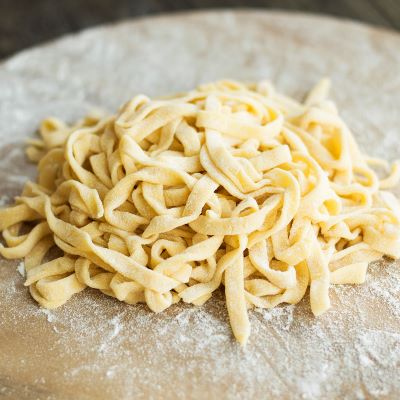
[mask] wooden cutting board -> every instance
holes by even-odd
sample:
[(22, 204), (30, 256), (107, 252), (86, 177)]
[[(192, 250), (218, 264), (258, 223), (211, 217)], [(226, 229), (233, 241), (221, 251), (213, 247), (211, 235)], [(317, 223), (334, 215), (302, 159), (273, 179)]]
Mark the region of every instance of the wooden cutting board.
[[(307, 297), (299, 305), (251, 312), (252, 334), (245, 350), (233, 341), (222, 294), (218, 293), (201, 308), (178, 304), (162, 314), (153, 314), (144, 306), (130, 306), (89, 290), (82, 292), (61, 308), (50, 312), (40, 309), (30, 297), (16, 268), (18, 262), (0, 260), (0, 399), (239, 399), (303, 399), (372, 398), (395, 399), (400, 398), (400, 264), (386, 260), (371, 267), (367, 283), (357, 287), (339, 287), (331, 290), (333, 308), (318, 319), (312, 316)], [(202, 82), (223, 78), (250, 80), (269, 78), (282, 91), (301, 98), (309, 87), (323, 76), (332, 76), (334, 100), (365, 151), (392, 160), (400, 155), (400, 73), (400, 36), (396, 33), (351, 22), (318, 16), (253, 10), (188, 13), (148, 18), (92, 29), (18, 54), (0, 65), (0, 202), (6, 204), (19, 193), (27, 176), (34, 176), (34, 167), (26, 163), (22, 152), (24, 140), (33, 134), (41, 118), (52, 114), (72, 122), (97, 106), (113, 112), (123, 102), (139, 92), (156, 95), (189, 89)]]

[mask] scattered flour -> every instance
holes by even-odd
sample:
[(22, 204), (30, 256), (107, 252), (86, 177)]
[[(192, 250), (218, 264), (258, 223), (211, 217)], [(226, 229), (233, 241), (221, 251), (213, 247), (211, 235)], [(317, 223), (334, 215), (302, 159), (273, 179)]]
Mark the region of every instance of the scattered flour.
[[(193, 398), (202, 398), (204, 387), (201, 382), (208, 382), (207, 396), (211, 398), (223, 395), (228, 399), (236, 399), (238, 392), (245, 393), (248, 398), (282, 397), (286, 399), (365, 399), (382, 397), (392, 399), (400, 390), (398, 371), (400, 367), (400, 306), (395, 300), (400, 298), (400, 272), (397, 264), (385, 261), (371, 266), (366, 284), (359, 286), (334, 286), (331, 291), (332, 310), (317, 319), (312, 316), (307, 297), (297, 305), (279, 306), (271, 310), (256, 309), (250, 312), (252, 332), (246, 348), (241, 348), (234, 340), (229, 326), (223, 293), (218, 292), (201, 308), (180, 303), (160, 314), (153, 314), (145, 305), (129, 306), (88, 289), (72, 298), (69, 303), (53, 311), (39, 308), (33, 301), (27, 301), (28, 295), (12, 268), (0, 270), (9, 275), (0, 279), (0, 290), (6, 304), (10, 304), (0, 322), (0, 329), (8, 328), (26, 340), (30, 341), (30, 330), (37, 326), (37, 317), (44, 314), (49, 324), (41, 327), (47, 339), (38, 346), (33, 341), (24, 357), (24, 367), (37, 371), (37, 382), (45, 376), (46, 381), (62, 379), (66, 387), (90, 387), (98, 397), (105, 396), (124, 399), (145, 397), (149, 387), (154, 398), (162, 397), (164, 392), (173, 393), (181, 400), (190, 392)], [(30, 364), (37, 358), (46, 359), (50, 353), (55, 360), (61, 357), (63, 363), (53, 362), (51, 373), (41, 374), (39, 366)], [(90, 383), (96, 378), (96, 389)], [(269, 377), (265, 388), (265, 376)]]
[[(369, 290), (372, 297), (377, 297), (383, 300), (392, 310), (395, 315), (400, 315), (400, 280), (398, 279), (398, 275), (393, 269), (389, 269), (385, 271), (388, 284), (384, 286), (381, 285), (380, 282), (372, 279), (370, 279), (369, 286)], [(371, 267), (376, 269), (376, 266)]]
[(113, 341), (120, 333), (122, 329), (121, 321), (120, 320), (120, 316), (114, 316), (110, 321), (111, 327), (112, 325), (112, 330), (107, 336), (104, 342), (100, 344), (99, 350), (100, 352), (104, 352), (111, 341)]
[[(233, 341), (222, 293), (217, 293), (201, 308), (179, 304), (160, 314), (153, 314), (144, 305), (130, 306), (89, 290), (76, 295), (64, 306), (51, 312), (42, 311), (30, 298), (15, 271), (15, 263), (1, 260), (0, 269), (0, 331), (9, 342), (0, 341), (1, 360), (14, 360), (16, 351), (20, 351), (25, 361), (21, 373), (29, 372), (31, 386), (45, 383), (65, 393), (81, 393), (83, 398), (135, 399), (166, 398), (284, 399), (398, 399), (400, 391), (399, 371), (400, 367), (400, 263), (377, 263), (371, 268), (366, 284), (361, 286), (338, 286), (331, 289), (332, 309), (315, 319), (310, 312), (308, 297), (297, 305), (250, 312), (252, 334), (245, 350)], [(282, 89), (308, 85), (322, 74), (331, 73), (335, 83), (334, 93), (344, 117), (355, 132), (365, 150), (373, 149), (374, 155), (392, 159), (398, 157), (398, 106), (400, 53), (392, 51), (400, 45), (395, 35), (358, 26), (325, 20), (317, 25), (319, 35), (315, 35), (316, 20), (301, 16), (283, 17), (279, 14), (265, 15), (257, 11), (240, 18), (229, 12), (203, 18), (197, 15), (166, 23), (162, 16), (150, 25), (144, 20), (86, 32), (13, 57), (0, 70), (4, 74), (0, 118), (4, 141), (23, 140), (42, 117), (52, 114), (72, 120), (84, 114), (92, 102), (112, 109), (136, 91), (159, 94), (192, 87), (196, 82), (228, 75), (244, 79), (270, 76)], [(0, 165), (16, 167), (15, 176), (2, 175), (0, 181), (18, 194), (28, 169), (27, 164), (9, 159), (14, 154), (6, 148)], [(204, 35), (205, 29), (213, 33), (211, 43)], [(167, 70), (163, 66), (168, 59), (176, 60)], [(44, 312), (49, 323), (39, 324)], [(265, 41), (262, 32), (270, 34), (270, 40)], [(98, 63), (105, 58), (113, 62)], [(237, 57), (239, 48), (243, 57)]]
[(3, 195), (1, 196), (0, 197), (0, 207), (3, 207), (9, 204), (10, 204), (11, 200), (11, 198), (7, 195)]
[[(365, 399), (385, 396), (390, 399), (400, 388), (396, 370), (400, 367), (400, 334), (393, 328), (399, 327), (400, 313), (376, 287), (393, 289), (391, 296), (395, 296), (400, 283), (400, 276), (397, 265), (374, 265), (367, 283), (362, 286), (337, 286), (332, 291), (333, 309), (320, 318), (312, 318), (307, 298), (297, 305), (281, 306), (271, 310), (255, 310), (250, 313), (252, 333), (246, 349), (241, 348), (233, 339), (226, 312), (223, 293), (218, 292), (202, 308), (179, 304), (160, 314), (151, 313), (144, 305), (130, 306), (89, 290), (73, 297), (68, 304), (56, 310), (39, 309), (33, 302), (27, 304), (25, 290), (21, 285), (16, 293), (0, 288), (8, 302), (18, 306), (5, 316), (7, 323), (22, 334), (25, 324), (32, 324), (40, 313), (45, 315), (56, 337), (47, 336), (49, 351), (36, 346), (34, 354), (45, 358), (50, 350), (53, 357), (62, 357), (62, 364), (53, 364), (54, 371), (45, 379), (62, 379), (68, 387), (85, 387), (96, 378), (95, 393), (112, 398), (144, 398), (150, 386), (154, 398), (162, 397), (164, 392), (176, 394), (176, 399), (183, 399), (190, 392), (193, 398), (203, 398), (201, 382), (208, 382), (207, 395), (212, 398), (223, 393), (227, 399), (237, 399), (236, 393), (246, 393), (248, 398), (265, 398), (266, 392), (271, 397), (298, 399), (336, 399)], [(374, 297), (383, 321), (378, 318), (374, 327), (368, 319), (366, 309)], [(28, 369), (31, 359), (27, 353), (24, 357)], [(398, 322), (387, 319), (387, 314), (395, 318)], [(265, 388), (265, 376), (269, 377)]]
[(10, 175), (12, 174), (8, 175), (7, 180), (8, 182), (17, 184), (21, 186), (22, 186), (29, 180), (26, 176), (22, 175)]
[(254, 311), (261, 314), (265, 322), (266, 321), (271, 321), (278, 318), (282, 319), (282, 324), (281, 328), (286, 331), (289, 330), (293, 322), (293, 314), (295, 309), (295, 305), (288, 305), (284, 307), (276, 307), (272, 309), (267, 309), (255, 308)]
[(22, 277), (25, 277), (25, 266), (23, 261), (20, 261), (18, 265), (17, 266), (17, 270)]
[(45, 378), (43, 377), (42, 377), (35, 379), (35, 380), (34, 382), (38, 384), (45, 384), (46, 382)]
[(115, 373), (116, 366), (113, 366), (109, 368), (106, 372), (106, 376), (107, 378), (111, 378), (114, 377)]
[(55, 320), (56, 322), (56, 317), (50, 310), (43, 308), (39, 308), (39, 311), (44, 314), (46, 315), (47, 319), (48, 322), (53, 323)]

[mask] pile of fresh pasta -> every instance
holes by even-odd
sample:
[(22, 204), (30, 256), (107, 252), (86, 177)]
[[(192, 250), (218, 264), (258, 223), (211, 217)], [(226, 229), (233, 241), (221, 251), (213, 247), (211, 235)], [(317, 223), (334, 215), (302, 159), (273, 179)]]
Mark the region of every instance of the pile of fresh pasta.
[[(246, 343), (250, 332), (248, 308), (271, 308), (283, 303), (295, 304), (301, 300), (309, 286), (312, 312), (318, 316), (330, 307), (329, 288), (331, 284), (358, 284), (365, 280), (368, 264), (384, 255), (394, 258), (400, 257), (400, 206), (395, 196), (386, 190), (396, 184), (400, 174), (399, 165), (368, 157), (361, 153), (349, 129), (340, 117), (334, 103), (328, 99), (329, 81), (323, 79), (301, 103), (277, 93), (268, 81), (252, 84), (224, 81), (203, 85), (190, 92), (153, 100), (141, 94), (125, 104), (115, 116), (89, 116), (71, 127), (56, 118), (45, 119), (40, 126), (40, 139), (30, 140), (27, 152), (29, 158), (38, 163), (37, 183), (28, 182), (13, 206), (0, 210), (0, 226), (6, 246), (1, 246), (0, 253), (8, 259), (25, 257), (26, 283), (34, 299), (44, 308), (57, 308), (88, 286), (130, 304), (145, 302), (153, 312), (160, 312), (180, 301), (202, 306), (218, 288), (223, 287), (232, 331), (239, 342)], [(62, 250), (58, 257), (49, 257), (53, 247)]]

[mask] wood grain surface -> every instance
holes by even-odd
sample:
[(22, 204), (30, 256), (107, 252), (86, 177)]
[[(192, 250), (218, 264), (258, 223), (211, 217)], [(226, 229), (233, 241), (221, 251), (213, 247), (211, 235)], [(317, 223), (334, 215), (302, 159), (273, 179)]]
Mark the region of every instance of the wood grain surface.
[[(396, 400), (400, 398), (399, 368), (400, 364), (400, 264), (386, 259), (370, 267), (365, 285), (331, 287), (332, 309), (318, 318), (312, 317), (308, 297), (295, 306), (284, 305), (271, 310), (251, 310), (252, 335), (245, 350), (232, 339), (223, 295), (217, 293), (203, 306), (198, 308), (180, 303), (159, 314), (151, 313), (145, 305), (130, 306), (91, 290), (81, 292), (57, 310), (43, 311), (31, 298), (16, 268), (19, 262), (0, 259), (0, 400), (36, 399), (43, 400), (219, 399), (377, 399)], [(392, 50), (400, 47), (400, 34), (351, 22), (318, 16), (252, 11), (226, 11), (182, 14), (142, 19), (86, 31), (21, 53), (0, 64), (0, 200), (6, 203), (19, 193), (28, 176), (34, 176), (35, 167), (27, 163), (22, 151), (26, 138), (31, 137), (42, 118), (51, 115), (74, 122), (96, 106), (114, 112), (120, 104), (137, 93), (157, 95), (191, 89), (200, 83), (223, 78), (254, 80), (270, 78), (281, 91), (301, 99), (313, 83), (325, 75), (333, 79), (333, 96), (339, 109), (364, 151), (391, 161), (399, 157), (400, 54)]]
[(132, 17), (184, 10), (193, 10), (205, 8), (224, 8), (255, 7), (267, 9), (277, 9), (328, 14), (358, 20), (377, 25), (400, 29), (400, 2), (396, 0), (56, 0), (0, 0), (0, 58), (4, 58), (17, 51), (69, 32), (75, 32), (81, 29), (98, 24), (111, 22)]

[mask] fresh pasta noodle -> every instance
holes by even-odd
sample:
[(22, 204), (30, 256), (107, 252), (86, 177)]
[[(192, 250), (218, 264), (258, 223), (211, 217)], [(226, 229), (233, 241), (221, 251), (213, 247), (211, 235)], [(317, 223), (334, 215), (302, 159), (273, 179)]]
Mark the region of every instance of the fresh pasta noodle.
[[(283, 303), (295, 304), (301, 300), (309, 286), (311, 310), (317, 317), (330, 307), (329, 288), (331, 284), (359, 284), (365, 281), (368, 264), (386, 255), (393, 258), (400, 258), (400, 207), (396, 196), (385, 190), (394, 186), (400, 178), (399, 164), (364, 156), (328, 95), (330, 82), (323, 79), (301, 103), (277, 93), (269, 81), (252, 84), (224, 81), (203, 85), (190, 92), (155, 100), (141, 95), (126, 103), (115, 116), (89, 116), (71, 126), (55, 118), (44, 119), (39, 130), (41, 139), (30, 140), (26, 155), (39, 165), (37, 183), (28, 182), (13, 206), (0, 210), (0, 227), (4, 241), (0, 251), (4, 258), (25, 258), (26, 282), (34, 299), (45, 308), (59, 307), (76, 293), (90, 286), (129, 304), (144, 302), (155, 312), (160, 312), (180, 301), (200, 305), (207, 301), (218, 288), (224, 287), (229, 318), (236, 340), (245, 345), (250, 333), (248, 309), (254, 307), (271, 308)], [(54, 246), (64, 254), (51, 260), (49, 253)], [(388, 175), (380, 179), (374, 167), (386, 170)]]

